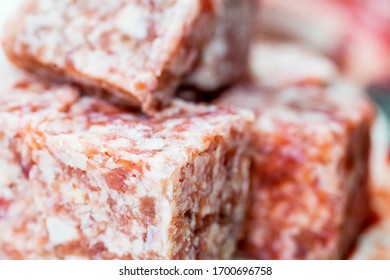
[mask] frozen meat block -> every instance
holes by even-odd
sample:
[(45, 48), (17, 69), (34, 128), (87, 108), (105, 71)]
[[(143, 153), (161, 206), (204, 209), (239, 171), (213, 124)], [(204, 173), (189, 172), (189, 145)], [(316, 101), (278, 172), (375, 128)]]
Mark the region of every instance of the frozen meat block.
[(252, 154), (254, 159), (251, 188), (251, 204), (248, 211), (245, 237), (240, 244), (241, 251), (246, 257), (264, 259), (338, 259), (344, 257), (364, 224), (369, 211), (368, 198), (368, 163), (370, 147), (370, 130), (374, 115), (374, 109), (369, 101), (354, 87), (339, 83), (328, 87), (293, 87), (275, 91), (265, 91), (252, 86), (244, 86), (231, 90), (218, 103), (253, 109), (257, 116), (252, 131)]
[(176, 88), (181, 84), (190, 84), (206, 90), (213, 90), (234, 82), (243, 74), (246, 64), (249, 47), (252, 15), (256, 10), (257, 0), (236, 1), (232, 0), (155, 0), (149, 1), (127, 0), (116, 0), (108, 1), (100, 0), (84, 1), (62, 0), (31, 0), (24, 2), (19, 12), (9, 23), (5, 31), (3, 42), (8, 57), (19, 66), (42, 75), (64, 78), (88, 87), (96, 88), (113, 94), (147, 113), (151, 113), (170, 102)]
[[(153, 119), (140, 115), (127, 113), (100, 100), (89, 97), (81, 97), (72, 88), (42, 84), (36, 81), (23, 80), (10, 85), (0, 93), (0, 123), (4, 129), (0, 138), (0, 165), (6, 167), (7, 173), (2, 172), (0, 188), (0, 258), (19, 259), (69, 259), (73, 258), (104, 259), (221, 259), (230, 258), (234, 252), (244, 216), (249, 184), (249, 171), (250, 159), (247, 153), (248, 137), (246, 133), (254, 119), (250, 111), (191, 105), (179, 102)], [(67, 91), (65, 100), (61, 99), (63, 91)]]
[[(0, 86), (0, 125), (2, 129), (0, 133), (0, 166), (1, 170), (0, 179), (0, 259), (19, 259), (30, 255), (43, 245), (45, 239), (43, 223), (40, 219), (41, 213), (35, 202), (35, 190), (28, 178), (33, 164), (31, 149), (25, 145), (25, 140), (31, 132), (30, 127), (44, 119), (50, 119), (67, 110), (78, 99), (78, 92), (71, 87), (51, 84), (43, 81), (38, 82), (33, 78), (9, 67), (5, 67), (0, 69), (2, 82)], [(36, 254), (34, 258), (40, 257)]]

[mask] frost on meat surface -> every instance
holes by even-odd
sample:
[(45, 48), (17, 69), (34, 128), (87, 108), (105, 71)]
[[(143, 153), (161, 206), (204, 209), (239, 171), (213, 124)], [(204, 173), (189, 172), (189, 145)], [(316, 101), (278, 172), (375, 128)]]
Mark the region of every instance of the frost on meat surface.
[[(80, 96), (74, 89), (32, 81), (13, 84), (0, 92), (0, 122), (4, 129), (0, 138), (1, 166), (7, 166), (7, 173), (1, 175), (0, 186), (0, 258), (19, 259), (79, 259), (195, 259), (230, 258), (234, 251), (244, 215), (249, 181), (249, 158), (245, 151), (249, 140), (245, 133), (253, 120), (253, 115), (247, 111), (190, 105), (179, 101), (153, 119), (140, 115), (127, 113), (98, 99)], [(68, 99), (62, 99), (64, 90)]]
[(237, 1), (205, 0), (154, 0), (150, 1), (132, 0), (119, 0), (105, 1), (101, 0), (83, 1), (61, 0), (25, 0), (20, 12), (10, 22), (6, 29), (3, 42), (6, 52), (13, 62), (26, 69), (46, 75), (69, 79), (85, 86), (97, 88), (112, 93), (147, 113), (151, 113), (170, 102), (177, 86), (189, 78), (185, 83), (213, 90), (232, 82), (242, 75), (249, 47), (251, 14), (255, 11), (256, 0)]
[(251, 204), (247, 219), (246, 234), (240, 245), (241, 252), (247, 257), (263, 259), (324, 259), (344, 257), (364, 224), (368, 213), (368, 163), (370, 144), (370, 130), (374, 115), (374, 111), (370, 102), (356, 88), (343, 84), (335, 84), (328, 87), (311, 86), (305, 87), (292, 87), (274, 91), (264, 90), (251, 86), (243, 86), (232, 90), (220, 99), (219, 103), (253, 109), (258, 114), (252, 130), (252, 153), (254, 157), (251, 188)]
[(69, 107), (78, 97), (77, 91), (67, 86), (54, 85), (46, 82), (38, 82), (29, 76), (9, 68), (7, 72), (1, 72), (2, 82), (0, 86), (0, 125), (2, 129), (0, 133), (0, 165), (1, 171), (0, 180), (0, 258), (18, 259), (30, 256), (40, 259), (40, 255), (30, 255), (34, 252), (41, 249), (45, 243), (45, 230), (43, 222), (40, 218), (41, 201), (35, 196), (35, 191), (28, 179), (29, 175), (33, 170), (33, 159), (32, 150), (42, 144), (37, 141), (31, 143), (32, 147), (28, 147), (24, 141), (31, 132), (31, 128), (43, 119), (50, 119), (56, 117), (61, 111), (66, 111)]

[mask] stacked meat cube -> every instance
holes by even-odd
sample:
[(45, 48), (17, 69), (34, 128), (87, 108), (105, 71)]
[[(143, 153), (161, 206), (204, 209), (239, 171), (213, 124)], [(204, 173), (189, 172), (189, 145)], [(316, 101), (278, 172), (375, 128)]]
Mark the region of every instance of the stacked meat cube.
[(254, 160), (252, 171), (252, 186), (245, 237), (241, 248), (245, 256), (264, 259), (339, 259), (345, 257), (355, 237), (364, 226), (369, 210), (368, 199), (368, 168), (370, 129), (374, 116), (372, 108), (358, 90), (342, 84), (335, 84), (326, 89), (318, 86), (299, 87), (299, 86), (267, 91), (254, 87), (241, 87), (231, 90), (218, 104), (234, 105), (253, 109), (257, 115), (252, 134), (252, 153)]
[[(293, 44), (263, 41), (252, 43), (258, 0), (151, 0), (78, 1), (64, 0), (26, 0), (4, 30), (3, 45), (8, 58), (22, 70), (4, 67), (0, 89), (0, 166), (4, 171), (0, 178), (0, 259), (230, 259), (236, 256), (264, 259), (324, 259), (345, 258), (369, 216), (368, 185), (369, 132), (375, 115), (372, 105), (359, 90), (343, 80), (333, 63), (312, 51)], [(210, 100), (217, 92), (220, 97), (211, 104), (196, 104), (178, 99), (184, 87), (200, 100)]]
[(169, 103), (177, 87), (181, 84), (189, 84), (202, 89), (215, 90), (238, 79), (244, 73), (246, 56), (248, 51), (251, 26), (251, 21), (256, 4), (256, 0), (234, 1), (236, 0), (154, 1), (116, 0), (112, 1), (98, 0), (91, 1), (53, 0), (26, 1), (6, 29), (4, 44), (5, 50), (12, 61), (23, 68), (42, 75), (74, 81), (86, 86), (108, 91), (134, 107), (142, 109), (144, 113), (150, 113)]
[(146, 259), (228, 258), (232, 255), (243, 217), (248, 193), (250, 161), (246, 151), (248, 137), (244, 132), (249, 130), (252, 116), (247, 112), (230, 109), (189, 105), (178, 102), (154, 119), (147, 119), (142, 115), (128, 113), (96, 98), (81, 97), (78, 91), (68, 86), (59, 86), (22, 77), (1, 92), (1, 120), (4, 130), (1, 141), (2, 160), (7, 167), (5, 181), (1, 187), (1, 208), (3, 213), (0, 224), (2, 254), (14, 258), (125, 258)]

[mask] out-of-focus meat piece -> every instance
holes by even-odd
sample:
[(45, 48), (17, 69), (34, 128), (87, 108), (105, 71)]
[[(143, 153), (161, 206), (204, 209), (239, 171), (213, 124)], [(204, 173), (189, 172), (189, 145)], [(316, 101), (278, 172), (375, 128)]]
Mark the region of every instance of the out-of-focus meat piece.
[(292, 87), (274, 91), (264, 90), (251, 86), (243, 86), (230, 90), (216, 103), (253, 109), (257, 116), (252, 132), (252, 154), (254, 159), (251, 188), (251, 204), (248, 212), (245, 237), (240, 244), (241, 253), (246, 257), (262, 259), (336, 259), (344, 257), (364, 224), (369, 212), (368, 197), (368, 162), (370, 147), (370, 130), (374, 115), (373, 105), (354, 87), (342, 83), (326, 87), (311, 86), (305, 87)]
[(231, 85), (245, 75), (248, 67), (247, 63), (250, 44), (253, 33), (254, 24), (257, 13), (257, 0), (212, 0), (216, 3), (217, 25), (214, 31), (213, 38), (205, 46), (202, 51), (202, 54), (194, 71), (187, 79), (185, 83), (207, 91), (213, 91), (225, 85)]
[(389, 148), (390, 134), (388, 121), (383, 113), (380, 110), (372, 132), (372, 139), (371, 168), (371, 187), (372, 199), (371, 203), (376, 215), (381, 219), (390, 219), (390, 157)]
[(345, 73), (357, 82), (364, 84), (389, 79), (390, 59), (390, 29), (388, 28), (390, 20), (390, 3), (385, 0), (372, 1), (368, 0), (339, 1), (315, 0), (300, 0), (294, 1), (294, 5), (290, 5), (288, 1), (278, 0), (265, 0), (264, 5), (264, 12), (259, 25), (262, 31), (271, 36), (299, 39), (316, 47), (333, 58), (342, 68)]
[(354, 253), (352, 254), (351, 259), (360, 260), (390, 260), (390, 220), (385, 220), (375, 225), (364, 233), (359, 239), (358, 245)]
[(252, 44), (250, 58), (250, 71), (254, 82), (264, 87), (276, 88), (288, 86), (307, 85), (326, 85), (335, 80), (338, 76), (337, 68), (330, 59), (301, 44), (292, 42), (278, 42), (264, 41), (260, 40)]
[(250, 111), (191, 105), (177, 102), (152, 120), (142, 115), (127, 113), (98, 99), (80, 96), (74, 88), (42, 83), (30, 78), (17, 81), (0, 90), (0, 122), (2, 129), (0, 136), (0, 165), (3, 171), (0, 180), (0, 259), (84, 258), (91, 259), (218, 259), (231, 258), (236, 246), (245, 212), (249, 183), (249, 170), (250, 160), (247, 154), (248, 132), (254, 116)]
[(170, 102), (177, 86), (184, 83), (194, 85), (202, 89), (213, 90), (231, 83), (243, 75), (246, 64), (252, 25), (251, 22), (256, 9), (257, 0), (195, 0), (191, 1), (183, 0), (155, 0), (151, 1), (121, 0), (105, 1), (101, 0), (85, 1), (59, 0), (26, 0), (18, 13), (10, 22), (5, 30), (3, 44), (10, 59), (19, 66), (42, 75), (71, 80), (85, 86), (98, 88), (113, 94), (147, 113), (151, 113)]

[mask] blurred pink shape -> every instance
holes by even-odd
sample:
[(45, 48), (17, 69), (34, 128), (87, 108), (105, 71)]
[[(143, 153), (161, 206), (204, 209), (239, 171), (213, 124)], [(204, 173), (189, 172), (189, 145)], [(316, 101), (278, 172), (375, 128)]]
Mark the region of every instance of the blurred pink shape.
[(390, 1), (386, 0), (295, 0), (292, 6), (290, 1), (278, 0), (265, 0), (263, 4), (264, 8), (262, 16), (266, 32), (272, 35), (297, 39), (315, 46), (335, 60), (347, 76), (359, 83), (364, 85), (379, 82), (390, 81)]

